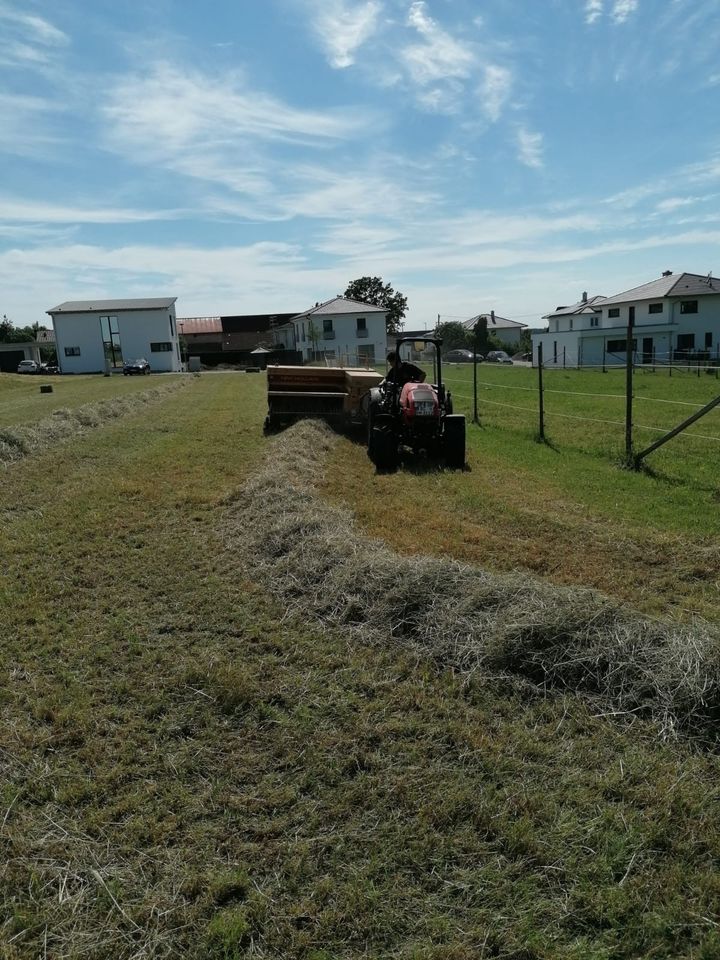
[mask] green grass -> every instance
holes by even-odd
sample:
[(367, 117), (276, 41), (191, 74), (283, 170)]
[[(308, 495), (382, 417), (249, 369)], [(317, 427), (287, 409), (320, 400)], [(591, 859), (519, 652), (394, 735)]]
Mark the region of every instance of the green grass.
[[(555, 471), (566, 489), (577, 488), (588, 502), (616, 515), (618, 501), (627, 498), (619, 507), (628, 522), (655, 525), (665, 529), (719, 531), (718, 511), (711, 508), (720, 494), (720, 407), (646, 459), (647, 470), (660, 482), (653, 489), (667, 489), (665, 498), (642, 496), (643, 484), (609, 483), (610, 472), (597, 469), (597, 460), (618, 464), (625, 456), (625, 371), (599, 372), (564, 370), (544, 371), (546, 437), (552, 451), (565, 457), (561, 468), (557, 471), (558, 456), (535, 457), (525, 441), (538, 435), (538, 373), (532, 369), (483, 365), (479, 369), (478, 407), (484, 436), (500, 433), (522, 446), (517, 460), (531, 462), (533, 473)], [(714, 376), (675, 372), (671, 378), (667, 372), (634, 372), (634, 448), (638, 453), (720, 393), (720, 385)], [(459, 365), (446, 370), (446, 379), (457, 401), (458, 411), (472, 417), (472, 367)], [(502, 447), (503, 457), (511, 456), (507, 446)]]
[[(32, 457), (4, 471), (0, 552), (3, 558), (0, 725), (0, 957), (16, 960), (46, 955), (99, 960), (148, 957), (418, 960), (712, 958), (720, 955), (718, 760), (684, 746), (658, 744), (650, 727), (624, 728), (576, 698), (537, 698), (477, 677), (467, 683), (391, 646), (364, 648), (342, 633), (291, 621), (253, 581), (253, 557), (235, 557), (223, 547), (223, 508), (263, 457), (264, 378), (219, 374), (195, 379), (184, 393), (56, 448), (49, 457)], [(361, 449), (342, 442), (340, 455), (359, 471), (360, 483), (399, 508), (410, 498), (431, 531), (439, 501), (452, 513), (483, 470), (458, 475), (411, 473), (375, 479)]]
[[(98, 375), (56, 376), (46, 377), (24, 375), (2, 374), (0, 378), (0, 427), (31, 423), (48, 416), (55, 410), (61, 408), (71, 409), (82, 405), (157, 387), (177, 379), (175, 375), (133, 376), (113, 376), (108, 378)], [(40, 394), (40, 385), (50, 383), (53, 387), (52, 394)]]
[[(384, 538), (404, 553), (425, 552), (456, 557), (499, 571), (524, 570), (561, 584), (593, 586), (647, 613), (687, 620), (698, 615), (717, 621), (720, 612), (720, 442), (677, 438), (648, 460), (652, 468), (638, 473), (622, 468), (623, 428), (554, 418), (553, 410), (602, 419), (623, 419), (624, 400), (547, 393), (549, 444), (536, 442), (536, 414), (483, 403), (484, 398), (530, 408), (536, 403), (537, 370), (484, 365), (479, 368), (481, 426), (472, 425), (472, 367), (457, 365), (446, 370), (458, 412), (467, 413), (468, 471), (461, 474), (434, 470), (431, 465), (410, 457), (400, 475), (378, 476), (369, 471), (363, 447), (347, 439), (338, 450), (325, 490), (332, 498), (350, 505), (367, 531)], [(719, 393), (714, 378), (636, 373), (636, 393), (700, 405)], [(555, 370), (545, 377), (548, 388), (585, 393), (623, 393), (623, 375)], [(669, 426), (686, 416), (693, 407), (648, 402), (655, 425)], [(720, 409), (701, 421), (703, 433), (720, 437)]]

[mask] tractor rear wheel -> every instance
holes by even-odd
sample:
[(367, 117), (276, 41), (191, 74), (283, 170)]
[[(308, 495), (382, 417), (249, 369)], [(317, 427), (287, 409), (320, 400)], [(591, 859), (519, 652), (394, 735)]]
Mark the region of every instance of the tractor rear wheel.
[(447, 466), (453, 469), (463, 469), (465, 465), (465, 417), (460, 415), (445, 416), (443, 432), (443, 448), (444, 458)]
[(395, 470), (398, 464), (398, 446), (396, 438), (391, 428), (375, 426), (372, 430), (372, 436), (369, 445), (369, 455), (378, 469)]

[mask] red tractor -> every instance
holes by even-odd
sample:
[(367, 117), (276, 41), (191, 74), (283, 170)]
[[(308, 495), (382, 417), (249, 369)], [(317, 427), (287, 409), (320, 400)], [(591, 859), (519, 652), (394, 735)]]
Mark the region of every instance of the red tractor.
[(398, 340), (396, 350), (400, 357), (402, 344), (416, 344), (415, 350), (427, 351), (432, 348), (433, 377), (432, 384), (423, 382), (396, 382), (389, 378), (370, 390), (368, 409), (368, 456), (379, 469), (394, 470), (398, 464), (402, 448), (410, 448), (416, 453), (424, 451), (430, 456), (444, 459), (447, 466), (461, 470), (465, 464), (465, 416), (453, 414), (452, 398), (442, 382), (441, 359), (441, 338), (403, 338)]

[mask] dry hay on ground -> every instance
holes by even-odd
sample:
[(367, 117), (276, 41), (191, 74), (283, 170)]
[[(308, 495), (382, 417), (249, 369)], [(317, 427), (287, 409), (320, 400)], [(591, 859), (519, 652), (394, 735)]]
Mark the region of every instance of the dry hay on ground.
[(629, 613), (596, 591), (554, 586), (524, 574), (498, 575), (456, 561), (425, 557), (401, 557), (383, 543), (359, 534), (351, 512), (326, 503), (315, 489), (327, 454), (336, 439), (327, 426), (306, 420), (271, 441), (266, 462), (234, 496), (227, 514), (227, 547), (246, 560), (254, 573), (291, 612), (333, 626), (345, 626), (369, 642), (399, 642), (413, 646), (440, 663), (472, 675), (520, 677), (538, 687), (567, 690), (593, 697), (602, 712), (653, 719), (666, 738), (686, 734), (717, 743), (717, 723), (720, 718), (720, 634), (703, 624), (676, 627)]
[(52, 415), (32, 424), (0, 428), (0, 465), (6, 465), (20, 460), (29, 455), (43, 452), (60, 442), (81, 434), (87, 429), (99, 426), (106, 422), (137, 411), (145, 405), (163, 399), (169, 394), (186, 385), (187, 380), (179, 380), (161, 387), (83, 405), (74, 409), (60, 408), (55, 410)]

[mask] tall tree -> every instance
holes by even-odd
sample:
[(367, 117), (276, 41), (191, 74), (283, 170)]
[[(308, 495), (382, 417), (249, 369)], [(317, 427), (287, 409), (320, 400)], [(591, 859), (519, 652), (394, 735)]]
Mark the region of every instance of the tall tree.
[(437, 325), (435, 332), (438, 337), (442, 338), (443, 342), (443, 352), (455, 349), (467, 349), (470, 345), (470, 338), (466, 329), (463, 324), (457, 321), (448, 321)]
[(485, 356), (493, 347), (490, 336), (488, 332), (487, 317), (481, 314), (478, 318), (474, 327), (471, 344), (472, 348), (479, 354)]
[(382, 278), (376, 277), (363, 277), (350, 282), (344, 294), (345, 297), (378, 306), (387, 311), (386, 318), (387, 334), (396, 334), (401, 330), (407, 310), (407, 298), (399, 292), (394, 291), (393, 287), (388, 283), (383, 283)]

